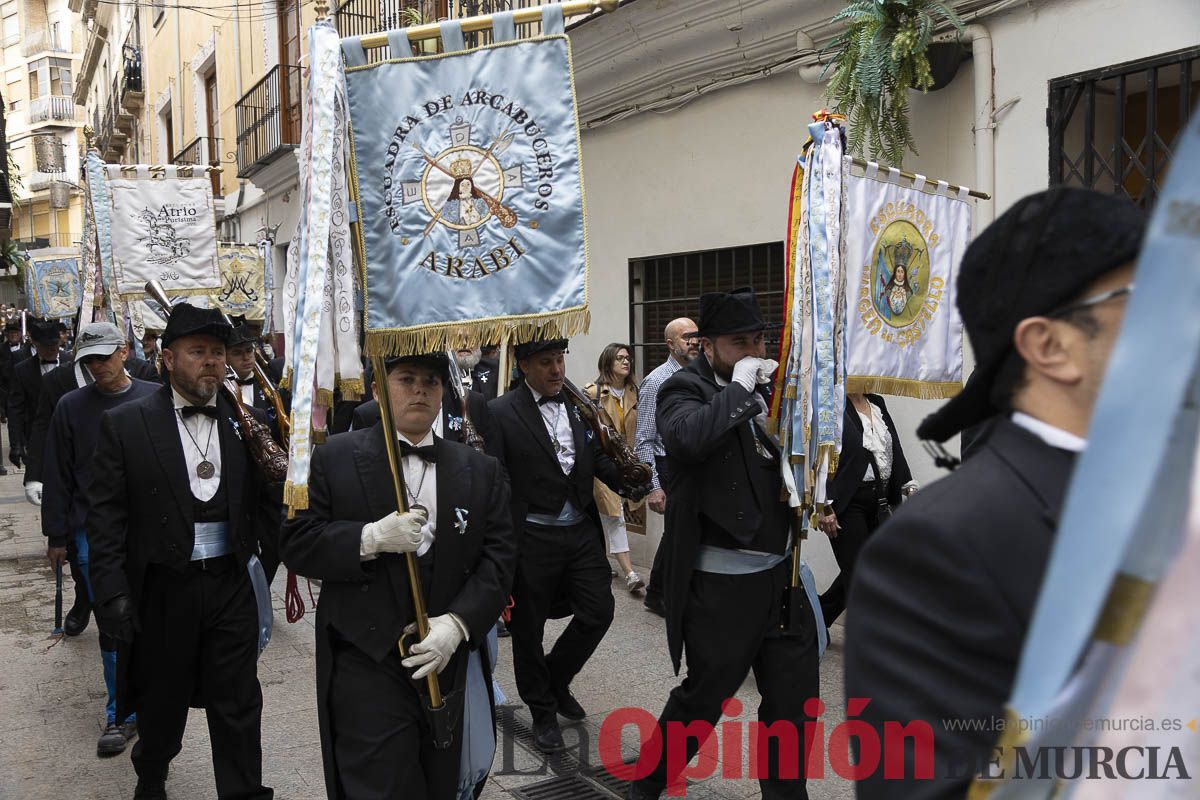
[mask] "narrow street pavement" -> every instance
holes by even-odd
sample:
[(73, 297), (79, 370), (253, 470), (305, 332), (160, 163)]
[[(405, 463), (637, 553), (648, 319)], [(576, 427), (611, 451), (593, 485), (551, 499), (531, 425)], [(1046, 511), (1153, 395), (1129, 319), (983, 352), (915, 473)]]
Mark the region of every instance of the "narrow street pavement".
[[(5, 722), (5, 741), (0, 747), (0, 797), (4, 800), (119, 800), (131, 797), (136, 780), (127, 754), (103, 761), (95, 756), (95, 746), (103, 721), (104, 689), (94, 620), (80, 637), (54, 642), (54, 580), (45, 560), (37, 510), (24, 500), (20, 473), (0, 478), (0, 716)], [(566, 755), (547, 760), (531, 748), (528, 713), (515, 693), (508, 640), (501, 640), (497, 680), (510, 702), (501, 709), (500, 746), (484, 798), (548, 798), (613, 800), (624, 787), (605, 773), (598, 755), (601, 723), (614, 709), (634, 707), (656, 716), (676, 679), (671, 672), (662, 620), (649, 613), (614, 580), (617, 610), (613, 628), (574, 685), (575, 694), (590, 714), (586, 723), (563, 727), (569, 750)], [(314, 611), (296, 624), (285, 622), (283, 570), (275, 582), (275, 627), (272, 641), (258, 663), (264, 698), (263, 737), (264, 780), (281, 800), (325, 797), (314, 698)], [(174, 761), (167, 789), (174, 800), (208, 800), (215, 797), (204, 712), (193, 709), (181, 755)], [(721, 777), (733, 764), (721, 753), (716, 763), (703, 755), (693, 769), (711, 776), (696, 778), (687, 791), (691, 799), (758, 797), (757, 781)], [(825, 739), (842, 718), (840, 625), (834, 625), (834, 642), (822, 664), (822, 696), (829, 710), (822, 717)], [(826, 759), (825, 778), (808, 782), (813, 800), (852, 798), (852, 785), (832, 772)], [(757, 699), (752, 676), (739, 693), (745, 722), (755, 719)], [(636, 729), (631, 724), (624, 729), (623, 752), (627, 760), (636, 753)], [(73, 591), (68, 573), (64, 586), (65, 606), (69, 608)], [(740, 764), (747, 765), (748, 737), (743, 734)], [(547, 637), (557, 636), (562, 624), (548, 626)]]

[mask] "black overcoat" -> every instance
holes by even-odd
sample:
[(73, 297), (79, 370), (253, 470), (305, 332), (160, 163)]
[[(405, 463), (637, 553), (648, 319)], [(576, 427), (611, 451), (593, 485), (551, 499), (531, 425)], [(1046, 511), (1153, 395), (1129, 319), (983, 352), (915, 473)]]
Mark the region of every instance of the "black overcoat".
[[(857, 785), (858, 798), (958, 798), (964, 795), (973, 770), (957, 767), (958, 778), (946, 777), (947, 758), (984, 756), (1000, 734), (986, 724), (1003, 715), (1046, 568), (1074, 460), (1073, 453), (1052, 447), (1006, 418), (997, 418), (987, 441), (959, 469), (914, 495), (870, 538), (859, 558), (849, 595), (845, 650), (845, 695), (871, 699), (862, 717), (882, 735), (884, 721), (925, 720), (932, 725), (935, 738), (935, 781), (883, 780), (883, 770)], [(950, 730), (941, 723), (948, 719), (983, 721)], [(913, 775), (912, 748), (905, 757), (906, 775)]]

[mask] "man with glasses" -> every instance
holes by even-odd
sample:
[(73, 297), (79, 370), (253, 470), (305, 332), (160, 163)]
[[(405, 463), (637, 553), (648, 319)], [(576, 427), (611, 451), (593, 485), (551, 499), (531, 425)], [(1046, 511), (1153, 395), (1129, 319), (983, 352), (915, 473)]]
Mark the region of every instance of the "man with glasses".
[(1034, 610), (1076, 456), (1086, 447), (1090, 420), (1133, 286), (1134, 264), (1146, 225), (1144, 214), (1124, 199), (1088, 190), (1059, 187), (1024, 198), (992, 224), (967, 249), (957, 282), (958, 306), (976, 358), (976, 372), (963, 391), (920, 425), (918, 436), (939, 443), (970, 426), (994, 417), (986, 442), (957, 471), (908, 500), (863, 549), (849, 598), (845, 661), (846, 696), (871, 700), (861, 716), (882, 735), (885, 722), (924, 721), (933, 727), (933, 780), (915, 780), (915, 768), (929, 752), (883, 753), (890, 774), (903, 755), (904, 777), (886, 779), (882, 767), (857, 784), (858, 797), (942, 798), (963, 796), (977, 769), (986, 764), (1001, 730), (988, 723), (1002, 718)]
[[(47, 539), (47, 555), (52, 567), (62, 566), (68, 556), (68, 543), (73, 542), (72, 565), (77, 568), (90, 608), (89, 551), (85, 522), (89, 506), (87, 493), (94, 479), (93, 465), (99, 434), (99, 421), (104, 412), (123, 404), (153, 394), (157, 384), (132, 379), (125, 370), (128, 348), (125, 337), (114, 324), (101, 322), (86, 325), (80, 335), (75, 364), (88, 371), (92, 383), (64, 394), (53, 413), (46, 442), (41, 489), (44, 502), (41, 515), (43, 532)], [(102, 631), (99, 638), (107, 696), (106, 725), (97, 743), (97, 755), (102, 757), (120, 754), (137, 731), (133, 715), (119, 721), (116, 717), (117, 643)], [(76, 634), (87, 623), (86, 611), (83, 620), (75, 620)]]

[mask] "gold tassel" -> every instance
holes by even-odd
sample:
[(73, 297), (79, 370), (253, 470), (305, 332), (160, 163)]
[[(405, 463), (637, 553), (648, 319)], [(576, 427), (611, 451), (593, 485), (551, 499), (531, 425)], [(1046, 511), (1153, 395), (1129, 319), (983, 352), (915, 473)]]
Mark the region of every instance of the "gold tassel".
[(334, 396), (332, 390), (324, 388), (318, 388), (315, 393), (314, 404), (326, 407), (332, 410), (334, 403)]
[(955, 396), (961, 392), (962, 386), (961, 382), (936, 382), (878, 376), (847, 376), (845, 385), (847, 394), (865, 394), (870, 393), (900, 396), (929, 400), (948, 399)]
[(344, 380), (339, 378), (336, 383), (337, 389), (342, 395), (343, 400), (357, 400), (362, 398), (365, 393), (363, 380), (361, 378)]
[(289, 481), (285, 483), (284, 492), (284, 503), (288, 506), (291, 511), (308, 509), (309, 505), (308, 485), (295, 485)]

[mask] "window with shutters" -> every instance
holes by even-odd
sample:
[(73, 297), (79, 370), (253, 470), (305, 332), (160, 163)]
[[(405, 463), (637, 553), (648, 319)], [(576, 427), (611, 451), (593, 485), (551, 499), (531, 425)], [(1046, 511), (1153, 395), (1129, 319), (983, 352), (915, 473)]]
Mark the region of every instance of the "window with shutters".
[(0, 46), (5, 47), (15, 45), (20, 39), (20, 28), (18, 12), (18, 5), (16, 0), (0, 3), (0, 16), (3, 20), (0, 35), (2, 39)]
[(29, 84), (30, 100), (50, 95), (59, 96), (71, 96), (73, 88), (70, 59), (56, 58), (43, 58), (29, 63)]
[[(681, 317), (697, 318), (700, 295), (707, 292), (726, 291), (745, 286), (753, 287), (764, 315), (769, 322), (782, 323), (785, 298), (786, 265), (783, 242), (773, 242), (738, 247), (635, 259), (630, 261), (630, 339), (635, 352), (639, 379), (667, 359), (664, 330), (671, 320)], [(768, 331), (767, 351), (770, 356), (778, 347), (779, 331)]]

